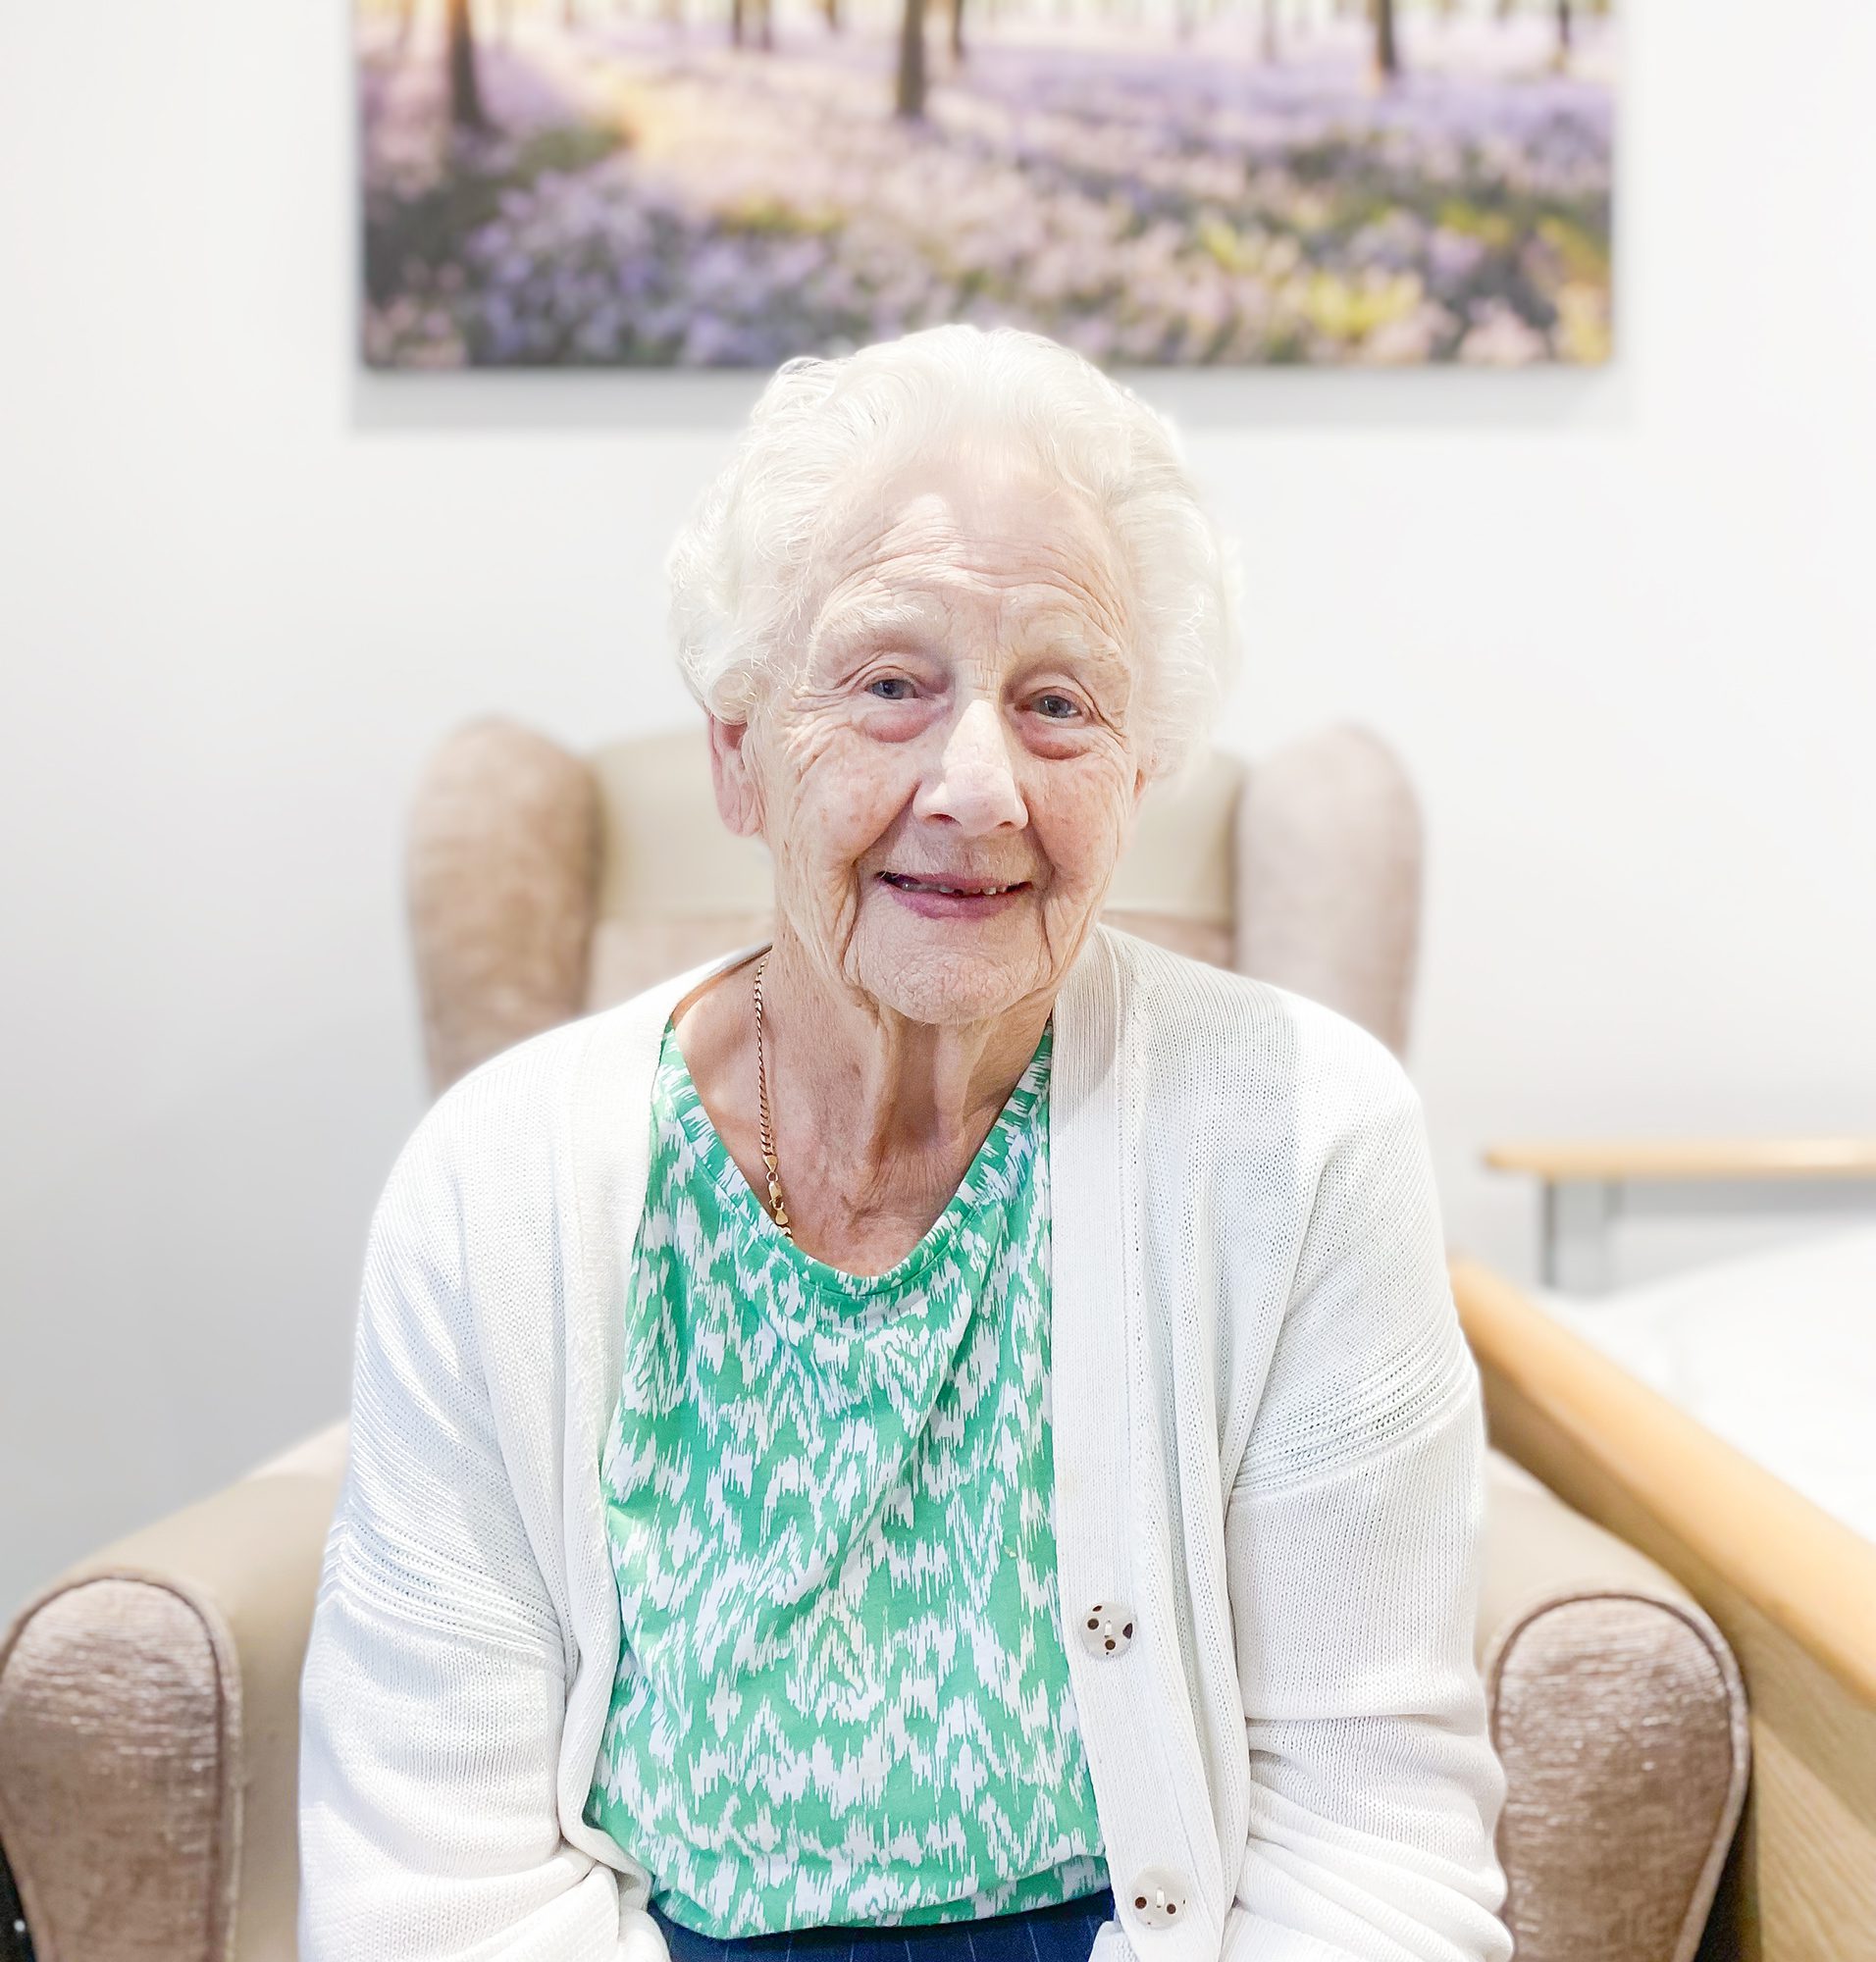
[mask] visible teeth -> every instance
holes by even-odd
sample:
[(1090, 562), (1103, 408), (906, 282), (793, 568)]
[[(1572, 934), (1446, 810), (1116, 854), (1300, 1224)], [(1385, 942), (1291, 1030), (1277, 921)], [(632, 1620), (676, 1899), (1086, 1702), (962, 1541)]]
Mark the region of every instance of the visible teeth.
[(938, 892), (954, 896), (992, 896), (1011, 889), (1005, 885), (972, 889), (960, 889), (928, 882), (917, 881), (902, 875), (887, 874), (888, 878), (894, 883), (907, 890)]

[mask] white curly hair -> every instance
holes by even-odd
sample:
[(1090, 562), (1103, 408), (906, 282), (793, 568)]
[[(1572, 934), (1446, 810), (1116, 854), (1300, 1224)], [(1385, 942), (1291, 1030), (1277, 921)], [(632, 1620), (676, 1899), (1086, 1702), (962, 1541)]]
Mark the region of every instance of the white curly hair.
[(1130, 733), (1150, 781), (1179, 783), (1198, 767), (1216, 712), (1238, 674), (1241, 573), (1237, 553), (1202, 506), (1174, 425), (1078, 352), (1031, 331), (957, 323), (867, 345), (840, 358), (799, 356), (781, 364), (769, 381), (730, 460), (702, 496), (667, 554), (671, 631), (685, 682), (699, 703), (726, 721), (747, 721), (762, 691), (804, 653), (817, 568), (829, 541), (895, 470), (921, 454), (991, 453), (1026, 457), (1089, 500), (1116, 542), (1126, 581), (1135, 691)]

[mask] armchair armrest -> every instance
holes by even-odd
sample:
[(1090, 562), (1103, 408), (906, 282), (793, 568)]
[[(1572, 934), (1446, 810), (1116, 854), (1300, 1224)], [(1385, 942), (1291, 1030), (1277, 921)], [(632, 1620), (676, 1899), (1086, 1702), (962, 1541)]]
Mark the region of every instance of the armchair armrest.
[(1720, 1630), (1682, 1586), (1644, 1555), (1572, 1509), (1498, 1449), (1487, 1454), (1486, 1529), (1476, 1644), (1508, 1790), (1496, 1841), (1509, 1885), (1504, 1913), (1521, 1962), (1689, 1962), (1699, 1943), (1744, 1802), (1749, 1758), (1746, 1702), (1739, 1669)]
[(1724, 1932), (1740, 1952), (1778, 1962), (1867, 1952), (1876, 1899), (1876, 1546), (1805, 1499), (1540, 1309), (1484, 1264), (1463, 1257), (1450, 1264), (1459, 1314), (1482, 1373), (1489, 1435), (1547, 1486), (1671, 1572), (1722, 1628), (1749, 1691), (1753, 1771), (1746, 1817), (1723, 1896)]
[(343, 1475), (348, 1424), (342, 1420), (209, 1497), (114, 1543), (63, 1573), (26, 1601), (0, 1638), (0, 1830), (39, 1962), (290, 1962), (295, 1950), (298, 1687), (325, 1539)]
[[(0, 1827), (41, 1962), (290, 1962), (295, 1952), (297, 1694), (323, 1546), (344, 1470), (347, 1427), (342, 1420), (216, 1494), (80, 1562), (27, 1602), (0, 1641)], [(1654, 1564), (1570, 1509), (1496, 1450), (1488, 1455), (1485, 1559), (1476, 1637), (1509, 1791), (1498, 1841), (1511, 1885), (1506, 1911), (1523, 1962), (1686, 1962), (1702, 1924), (1745, 1785), (1745, 1704), (1730, 1653), (1699, 1608)]]

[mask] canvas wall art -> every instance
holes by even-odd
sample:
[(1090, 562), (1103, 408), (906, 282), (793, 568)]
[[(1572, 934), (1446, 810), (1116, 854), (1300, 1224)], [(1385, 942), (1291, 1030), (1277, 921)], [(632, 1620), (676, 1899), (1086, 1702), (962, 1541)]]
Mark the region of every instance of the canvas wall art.
[(772, 366), (794, 353), (833, 353), (951, 319), (1031, 326), (1111, 366), (1594, 364), (1612, 353), (1611, 185), (1618, 20), (1610, 0), (356, 0), (355, 44), (361, 148), (363, 360), (380, 369)]

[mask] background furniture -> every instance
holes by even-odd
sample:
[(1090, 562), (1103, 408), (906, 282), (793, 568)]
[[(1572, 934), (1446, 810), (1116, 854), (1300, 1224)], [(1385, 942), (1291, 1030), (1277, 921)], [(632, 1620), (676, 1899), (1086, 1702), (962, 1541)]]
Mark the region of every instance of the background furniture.
[[(203, 1501), (82, 1561), (26, 1603), (0, 1641), (0, 1831), (43, 1962), (286, 1962), (292, 1958), (297, 1686), (326, 1529), (343, 1472), (346, 1424), (340, 1420)], [(1496, 1449), (1488, 1457), (1486, 1560), (1475, 1635), (1509, 1790), (1500, 1835), (1520, 1962), (1691, 1962), (1744, 1798), (1748, 1753), (1744, 1685), (1717, 1626), (1673, 1575), (1574, 1511)], [(583, 758), (513, 725), (485, 720), (445, 742), (420, 787), (410, 832), (410, 903), (432, 1080), (438, 1090), (509, 1043), (768, 931), (764, 849), (720, 829), (701, 729), (621, 744)], [(1329, 1003), (1402, 1052), (1407, 1037), (1418, 931), (1422, 835), (1411, 786), (1385, 746), (1360, 728), (1334, 728), (1253, 766), (1220, 751), (1183, 797), (1148, 802), (1105, 914), (1111, 923)]]
[(1705, 1956), (1819, 1962), (1876, 1962), (1876, 1546), (1826, 1514), (1549, 1316), (1483, 1265), (1461, 1256), (1452, 1265), (1456, 1303), (1482, 1372), (1489, 1429), (1496, 1443), (1564, 1499), (1675, 1575), (1702, 1604), (1725, 1634), (1749, 1685), (1753, 1773), (1745, 1824), (1726, 1872)]
[(1506, 1143), (1486, 1148), (1483, 1162), (1494, 1168), (1535, 1173), (1541, 1185), (1541, 1272), (1544, 1285), (1583, 1295), (1604, 1291), (1612, 1284), (1611, 1225), (1617, 1217), (1703, 1212), (1785, 1211), (1876, 1213), (1876, 1138), (1775, 1140), (1605, 1141)]
[(1585, 1297), (1536, 1285), (1524, 1291), (1531, 1303), (1836, 1520), (1876, 1544), (1876, 1453), (1871, 1436), (1876, 1395), (1876, 1225), (1870, 1224), (1811, 1234), (1682, 1268), (1666, 1276)]
[[(579, 758), (544, 737), (491, 718), (460, 728), (440, 747), (419, 787), (411, 821), (409, 879), (413, 936), (433, 1090), (440, 1092), (475, 1063), (531, 1033), (628, 997), (652, 981), (770, 932), (772, 872), (764, 845), (727, 832), (716, 812), (702, 728), (628, 740)], [(1253, 769), (1222, 750), (1177, 798), (1150, 791), (1102, 915), (1109, 922), (1218, 965), (1259, 975), (1336, 1007), (1405, 1054), (1417, 958), (1422, 872), (1419, 803), (1399, 761), (1369, 732), (1345, 725), (1295, 744)]]

